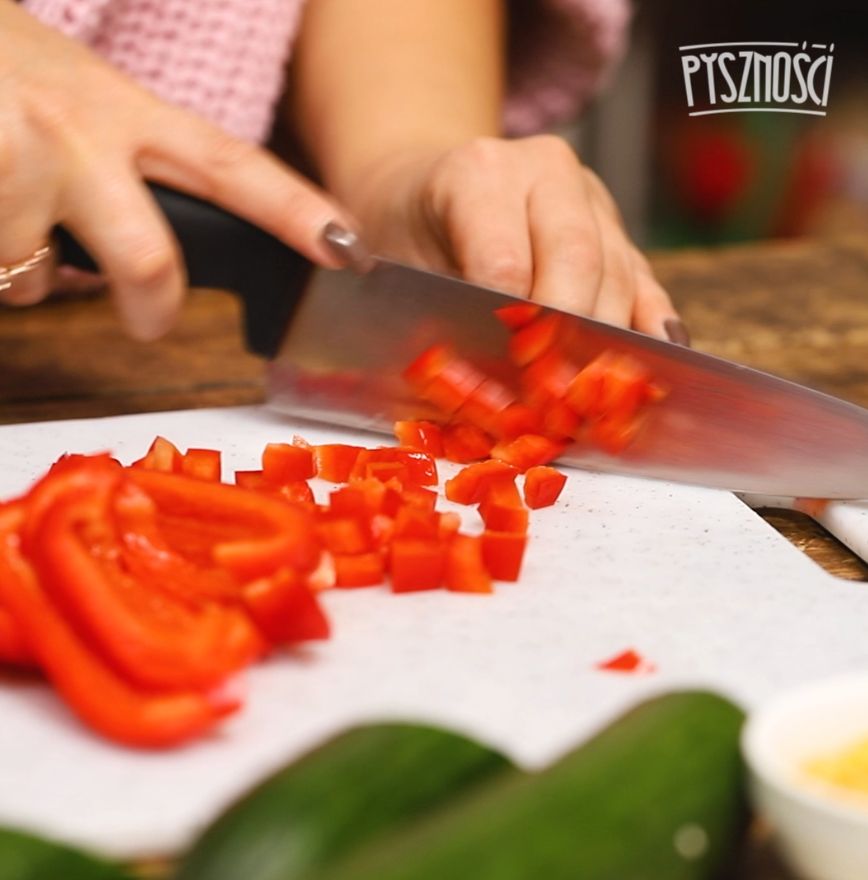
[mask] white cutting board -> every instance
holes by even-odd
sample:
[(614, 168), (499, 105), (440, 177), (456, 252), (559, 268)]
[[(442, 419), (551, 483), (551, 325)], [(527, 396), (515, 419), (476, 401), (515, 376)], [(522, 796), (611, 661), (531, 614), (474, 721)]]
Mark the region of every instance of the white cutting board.
[[(787, 686), (868, 665), (868, 586), (829, 577), (730, 493), (572, 471), (559, 505), (534, 513), (524, 573), (520, 583), (499, 585), (493, 597), (440, 592), (393, 595), (383, 588), (330, 592), (324, 599), (335, 628), (332, 640), (298, 654), (278, 657), (250, 671), (247, 707), (210, 738), (176, 751), (144, 753), (112, 746), (81, 727), (47, 687), (37, 682), (0, 681), (0, 824), (21, 827), (123, 858), (182, 850), (208, 821), (251, 785), (329, 735), (363, 719), (427, 720), (462, 730), (498, 747), (526, 767), (544, 766), (647, 695), (680, 688), (707, 686), (751, 708)], [(21, 491), (64, 451), (113, 450), (125, 462), (141, 456), (155, 433), (163, 434), (180, 446), (212, 446), (224, 450), (229, 469), (254, 468), (263, 445), (302, 433), (311, 441), (381, 442), (373, 436), (290, 423), (259, 408), (233, 408), (0, 427), (0, 498)], [(838, 504), (827, 513), (827, 522), (862, 554), (868, 552), (868, 509)], [(641, 677), (598, 672), (594, 664), (630, 646), (657, 664), (657, 674)], [(468, 526), (477, 515), (465, 509)]]

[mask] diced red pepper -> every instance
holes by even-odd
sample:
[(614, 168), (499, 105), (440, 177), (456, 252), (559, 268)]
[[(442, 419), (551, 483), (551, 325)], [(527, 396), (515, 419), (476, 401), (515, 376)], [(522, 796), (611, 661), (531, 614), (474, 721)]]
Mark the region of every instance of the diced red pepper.
[(423, 420), (421, 421), (399, 421), (394, 424), (394, 432), (401, 446), (424, 452), (436, 459), (443, 456), (442, 436), (440, 426), (432, 422)]
[(336, 585), (336, 569), (333, 555), (327, 551), (323, 550), (319, 557), (318, 563), (312, 572), (307, 576), (305, 583), (307, 587), (314, 592), (330, 589)]
[(541, 310), (541, 306), (527, 302), (520, 302), (513, 305), (505, 306), (495, 310), (495, 314), (500, 321), (507, 327), (512, 330), (516, 330), (528, 324), (538, 316)]
[(445, 494), (448, 500), (461, 504), (477, 504), (481, 501), (492, 482), (506, 478), (514, 480), (519, 472), (517, 468), (505, 462), (493, 459), (471, 464), (463, 468), (458, 474), (445, 482)]
[(560, 440), (573, 439), (581, 428), (581, 417), (568, 405), (562, 401), (553, 400), (543, 409), (542, 426), (542, 433), (546, 436)]
[(170, 473), (176, 473), (181, 470), (182, 454), (170, 441), (158, 435), (154, 440), (145, 456), (133, 463), (131, 467), (160, 471)]
[(405, 506), (397, 512), (394, 522), (394, 538), (417, 538), (429, 540), (436, 540), (440, 534), (440, 514), (432, 510), (427, 510), (419, 507)]
[(338, 516), (352, 516), (369, 518), (380, 512), (387, 493), (386, 485), (375, 479), (358, 480), (331, 493), (329, 497), (329, 506), (332, 513)]
[(487, 434), (475, 425), (465, 424), (452, 424), (444, 428), (443, 437), (444, 455), (448, 460), (458, 463), (467, 463), (487, 458), (493, 446), (493, 442)]
[(522, 472), (533, 466), (545, 464), (557, 458), (566, 448), (563, 442), (556, 441), (541, 435), (527, 434), (510, 441), (501, 441), (491, 451), (491, 457), (505, 462), (512, 465)]
[(329, 624), (313, 592), (307, 587), (299, 574), (288, 569), (283, 569), (275, 574), (249, 584), (244, 588), (243, 595), (245, 606), (259, 629), (273, 644), (291, 644), (304, 641), (328, 638), (330, 630)]
[(392, 542), (389, 566), (393, 592), (406, 592), (435, 589), (442, 585), (445, 562), (445, 549), (441, 541), (413, 538), (397, 538)]
[(513, 582), (518, 580), (527, 543), (527, 536), (523, 533), (506, 532), (496, 531), (486, 529), (481, 536), (482, 555), (485, 566), (494, 579), (499, 580)]
[(462, 406), (455, 413), (456, 420), (476, 427), (486, 432), (492, 432), (497, 426), (500, 415), (516, 401), (515, 395), (499, 381), (490, 378), (484, 380), (470, 395)]
[(180, 472), (193, 478), (215, 482), (219, 482), (221, 478), (221, 454), (218, 450), (191, 448), (181, 457)]
[(517, 403), (509, 406), (496, 417), (492, 432), (495, 436), (504, 440), (511, 440), (525, 434), (539, 434), (543, 428), (543, 417), (539, 410), (525, 404)]
[(338, 517), (331, 516), (318, 522), (316, 528), (317, 534), (325, 549), (334, 554), (357, 554), (371, 551), (371, 539), (369, 531), (363, 524), (362, 519), (358, 517)]
[(444, 583), (448, 590), (460, 592), (485, 593), (492, 592), (491, 576), (484, 564), (480, 537), (457, 534), (450, 541), (447, 548)]
[(654, 664), (648, 661), (633, 649), (628, 649), (606, 660), (596, 664), (596, 668), (606, 671), (645, 674), (655, 672), (656, 668)]
[(523, 504), (517, 488), (513, 482), (504, 481), (490, 486), (479, 506), (479, 511), (487, 530), (521, 533), (527, 533), (529, 518), (528, 510)]
[(14, 617), (5, 609), (0, 606), (0, 664), (10, 664), (15, 666), (28, 667), (35, 666), (37, 662), (32, 652), (28, 646), (21, 630)]
[(440, 344), (431, 347), (418, 356), (404, 371), (403, 375), (407, 382), (417, 390), (421, 389), (444, 370), (457, 356), (453, 349), (446, 345)]
[(357, 459), (363, 448), (344, 444), (326, 444), (314, 447), (316, 469), (319, 477), (330, 482), (341, 483), (347, 482)]
[(626, 416), (613, 411), (613, 413), (595, 421), (589, 426), (588, 433), (589, 438), (593, 443), (612, 455), (620, 455), (632, 443), (641, 428), (642, 420), (641, 416), (631, 415)]
[(566, 476), (554, 468), (546, 466), (536, 466), (529, 469), (525, 474), (524, 491), (525, 502), (530, 509), (537, 509), (553, 505), (559, 496), (566, 482)]
[(253, 490), (264, 490), (270, 487), (261, 470), (249, 470), (245, 471), (235, 471), (235, 483), (240, 487)]
[(350, 555), (335, 554), (334, 559), (336, 574), (336, 586), (343, 588), (370, 586), (382, 583), (384, 579), (384, 564), (382, 555), (376, 551), (362, 554)]
[(292, 503), (312, 508), (315, 501), (313, 491), (309, 484), (303, 480), (299, 480), (282, 485), (276, 490), (276, 494), (280, 497)]
[(440, 345), (422, 355), (404, 374), (418, 395), (436, 406), (447, 415), (453, 414), (466, 402), (475, 389), (485, 381), (486, 376), (471, 363), (452, 350)]
[(579, 372), (579, 367), (556, 349), (549, 349), (525, 367), (521, 374), (521, 382), (525, 392), (525, 401), (532, 406), (545, 406), (554, 401), (561, 401), (565, 396), (568, 388)]
[(440, 514), (438, 526), (438, 537), (442, 540), (447, 539), (456, 534), (460, 530), (461, 524), (461, 516), (451, 511)]
[(509, 341), (509, 354), (512, 361), (519, 366), (525, 366), (540, 357), (557, 342), (561, 330), (562, 320), (559, 315), (550, 313), (542, 315), (515, 332)]
[(316, 468), (313, 450), (309, 447), (305, 447), (284, 443), (270, 443), (265, 448), (262, 455), (262, 472), (267, 481), (276, 485), (283, 485), (294, 482), (307, 480), (316, 476)]
[[(367, 469), (370, 465), (386, 463), (402, 465), (406, 471), (406, 481), (419, 486), (426, 486), (437, 485), (438, 477), (435, 461), (428, 454), (417, 450), (398, 447), (381, 447), (375, 449), (363, 450), (358, 456), (350, 474), (350, 480), (361, 479), (368, 475)], [(388, 474), (384, 478), (388, 480)]]
[(413, 486), (407, 486), (402, 493), (402, 501), (407, 505), (420, 508), (424, 510), (434, 510), (435, 508), (438, 496), (436, 492), (423, 487)]

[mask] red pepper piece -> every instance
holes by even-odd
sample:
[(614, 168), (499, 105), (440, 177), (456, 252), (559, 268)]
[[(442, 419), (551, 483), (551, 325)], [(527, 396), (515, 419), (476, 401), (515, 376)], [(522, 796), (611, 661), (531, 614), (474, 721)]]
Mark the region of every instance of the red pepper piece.
[(511, 440), (525, 434), (539, 434), (543, 428), (543, 417), (539, 410), (524, 404), (517, 403), (508, 407), (497, 416), (492, 427), (492, 433), (503, 440)]
[(316, 529), (318, 537), (325, 549), (334, 554), (357, 554), (367, 552), (372, 549), (370, 533), (364, 526), (360, 518), (354, 517), (338, 517), (330, 516), (317, 524)]
[(446, 426), (443, 435), (444, 455), (448, 460), (458, 463), (467, 463), (487, 458), (493, 446), (493, 441), (483, 430), (474, 425), (466, 424), (455, 424)]
[(554, 400), (544, 407), (542, 419), (542, 433), (550, 438), (567, 439), (574, 438), (581, 426), (581, 418), (569, 405), (562, 401)]
[(588, 431), (589, 439), (605, 451), (612, 455), (619, 455), (633, 442), (641, 427), (641, 418), (634, 415), (626, 416), (618, 412), (613, 412), (612, 414), (602, 417), (591, 424)]
[(180, 471), (183, 456), (174, 444), (161, 436), (157, 436), (152, 443), (148, 451), (144, 457), (132, 463), (131, 467), (172, 473), (176, 473)]
[(299, 574), (288, 569), (283, 569), (275, 574), (249, 584), (244, 588), (243, 595), (245, 606), (262, 634), (274, 644), (291, 644), (303, 641), (325, 639), (329, 637), (330, 630), (328, 621), (314, 594), (304, 583)]
[(420, 486), (436, 485), (438, 481), (436, 464), (430, 455), (416, 450), (399, 447), (379, 447), (381, 448), (363, 450), (357, 458), (350, 475), (350, 480), (364, 478), (367, 474), (367, 469), (370, 465), (385, 463), (402, 465), (406, 470), (406, 482)]
[(356, 481), (331, 493), (329, 497), (329, 509), (335, 516), (348, 516), (370, 518), (381, 511), (387, 492), (385, 485), (375, 478)]
[(525, 302), (499, 308), (494, 311), (497, 318), (507, 327), (512, 330), (517, 330), (533, 321), (539, 314), (541, 310), (540, 306), (532, 303)]
[(423, 386), (417, 389), (419, 396), (435, 405), (445, 414), (450, 416), (460, 409), (471, 397), (474, 392), (486, 381), (486, 376), (470, 362), (455, 355), (452, 359), (446, 362), (438, 373)]
[(294, 504), (298, 504), (312, 510), (315, 505), (315, 500), (313, 491), (309, 484), (303, 480), (288, 483), (279, 487), (276, 492), (278, 496)]
[(394, 520), (393, 534), (397, 538), (417, 538), (429, 540), (437, 539), (440, 535), (440, 514), (435, 511), (410, 506), (406, 506), (399, 510)]
[(596, 664), (596, 669), (615, 672), (644, 674), (656, 672), (656, 666), (644, 658), (633, 649), (628, 649), (606, 660)]
[(24, 636), (14, 617), (4, 608), (0, 606), (0, 664), (9, 664), (24, 667), (32, 667), (37, 665), (36, 659), (27, 644)]
[(250, 470), (246, 471), (235, 471), (235, 484), (243, 488), (259, 491), (266, 490), (270, 487), (261, 470)]
[(402, 493), (402, 502), (406, 505), (433, 511), (435, 508), (438, 496), (436, 492), (422, 487), (414, 486), (407, 486)]
[(546, 406), (553, 401), (561, 401), (566, 394), (568, 388), (579, 372), (579, 367), (556, 349), (550, 349), (525, 367), (521, 374), (521, 383), (525, 393), (524, 398), (527, 403), (533, 406)]
[(350, 588), (376, 585), (382, 583), (384, 579), (384, 563), (381, 554), (377, 552), (372, 552), (363, 554), (349, 555), (336, 554), (334, 559), (336, 574), (336, 586), (342, 588)]
[(442, 438), (440, 426), (432, 422), (421, 420), (419, 421), (397, 421), (394, 426), (394, 433), (400, 445), (409, 449), (413, 449), (424, 452), (436, 459), (443, 456)]
[(327, 551), (322, 551), (319, 558), (318, 563), (314, 570), (307, 575), (306, 582), (307, 588), (314, 592), (330, 589), (336, 585), (336, 569), (333, 555)]
[(445, 540), (457, 534), (461, 526), (461, 519), (460, 515), (454, 512), (440, 513), (438, 527), (438, 536), (441, 540)]
[(579, 371), (570, 384), (565, 395), (565, 400), (572, 409), (582, 418), (591, 419), (599, 417), (604, 413), (603, 404), (603, 393), (606, 377), (614, 362), (616, 357), (615, 353), (611, 351), (604, 351)]
[(557, 342), (560, 333), (562, 321), (558, 314), (546, 314), (537, 318), (514, 333), (509, 342), (508, 348), (511, 360), (519, 366), (525, 366), (541, 356)]
[(364, 448), (342, 444), (327, 444), (314, 447), (316, 467), (318, 475), (325, 480), (337, 483), (343, 483), (348, 481), (355, 462)]
[(394, 479), (402, 483), (410, 482), (410, 474), (408, 468), (403, 464), (399, 462), (367, 462), (365, 466), (365, 477), (376, 479), (384, 483)]
[(496, 531), (486, 529), (481, 536), (481, 545), (484, 564), (493, 578), (497, 580), (513, 582), (518, 581), (520, 573), (527, 542), (527, 534)]
[(447, 589), (458, 592), (487, 593), (492, 592), (491, 577), (484, 564), (480, 537), (457, 534), (450, 541), (447, 548), (444, 582)]
[(393, 592), (405, 592), (435, 589), (442, 585), (445, 562), (445, 549), (440, 541), (414, 538), (397, 538), (392, 542), (389, 566)]
[(516, 401), (515, 395), (505, 386), (497, 380), (488, 378), (484, 380), (470, 395), (466, 401), (455, 414), (455, 420), (475, 426), (486, 432), (491, 432), (497, 427), (499, 415)]
[(545, 464), (557, 458), (565, 450), (565, 444), (540, 435), (530, 435), (521, 436), (511, 441), (501, 441), (491, 451), (491, 457), (505, 462), (512, 465), (522, 472), (533, 466)]
[(319, 548), (313, 536), (313, 527), (309, 514), (300, 507), (266, 495), (236, 486), (201, 482), (178, 475), (136, 470), (128, 472), (129, 478), (152, 498), (157, 507), (159, 523), (169, 544), (179, 553), (206, 567), (214, 563), (226, 566), (241, 582), (261, 577), (287, 565), (302, 571), (311, 571), (318, 558)]
[(487, 530), (518, 533), (526, 533), (529, 522), (529, 516), (527, 508), (523, 504), (515, 483), (511, 479), (493, 482), (488, 488), (482, 501), (479, 506), (479, 511)]
[(403, 375), (409, 384), (419, 391), (446, 368), (450, 362), (456, 358), (455, 351), (446, 345), (438, 344), (426, 350), (421, 354), (404, 370)]
[(508, 478), (515, 479), (519, 472), (517, 468), (502, 461), (492, 459), (485, 461), (471, 464), (465, 467), (445, 483), (445, 494), (448, 500), (461, 504), (477, 504), (481, 501), (492, 482)]
[(546, 466), (536, 466), (531, 468), (526, 472), (524, 486), (524, 494), (525, 502), (530, 509), (537, 509), (553, 505), (559, 496), (566, 482), (566, 476), (554, 468)]
[(194, 478), (215, 482), (219, 482), (221, 478), (221, 454), (218, 450), (191, 448), (183, 456), (180, 463), (180, 472)]
[(310, 447), (281, 443), (270, 443), (265, 448), (262, 455), (262, 471), (266, 480), (272, 484), (279, 485), (307, 480), (316, 476), (316, 468), (313, 451)]
[(240, 700), (224, 691), (181, 691), (167, 694), (139, 691), (125, 682), (88, 647), (44, 593), (32, 569), (20, 553), (16, 530), (23, 518), (21, 509), (7, 508), (0, 519), (0, 600), (14, 616), (46, 675), (80, 718), (103, 735), (129, 746), (152, 748), (172, 746), (202, 734), (223, 717), (239, 709)]

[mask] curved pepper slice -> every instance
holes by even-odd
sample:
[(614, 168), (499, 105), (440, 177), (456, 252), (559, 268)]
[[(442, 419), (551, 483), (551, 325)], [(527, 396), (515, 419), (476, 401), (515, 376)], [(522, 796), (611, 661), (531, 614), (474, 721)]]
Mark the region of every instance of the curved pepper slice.
[(54, 504), (34, 521), (28, 514), (26, 550), (45, 590), (88, 639), (122, 673), (138, 686), (175, 689), (215, 686), (261, 653), (262, 643), (250, 621), (240, 610), (212, 603), (193, 609), (132, 576), (125, 568), (112, 513), (112, 499), (124, 472), (106, 467), (98, 460), (81, 464), (92, 482), (86, 489), (72, 482), (66, 492), (56, 493), (54, 483), (67, 481), (61, 472), (43, 484), (54, 493)]
[(109, 738), (135, 747), (164, 747), (177, 744), (202, 734), (220, 719), (238, 709), (241, 702), (224, 691), (202, 692), (191, 690), (162, 695), (140, 691), (125, 682), (91, 650), (64, 618), (42, 589), (33, 570), (21, 554), (18, 530), (23, 520), (23, 507), (7, 505), (0, 513), (0, 600), (15, 618), (45, 673), (75, 713), (88, 724)]
[(6, 663), (16, 666), (30, 667), (38, 664), (29, 647), (23, 634), (14, 617), (4, 608), (0, 606), (0, 664)]

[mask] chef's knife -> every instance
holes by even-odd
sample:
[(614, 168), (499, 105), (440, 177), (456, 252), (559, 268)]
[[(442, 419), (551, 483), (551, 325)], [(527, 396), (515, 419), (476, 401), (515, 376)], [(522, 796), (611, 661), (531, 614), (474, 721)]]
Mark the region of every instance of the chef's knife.
[[(155, 186), (153, 192), (174, 229), (185, 257), (191, 286), (217, 287), (237, 292), (245, 302), (248, 346), (273, 360), (269, 369), (269, 405), (300, 417), (388, 433), (395, 419), (435, 415), (411, 395), (400, 373), (429, 346), (447, 341), (490, 374), (508, 380), (515, 375), (506, 355), (508, 333), (493, 311), (516, 301), (514, 297), (455, 278), (410, 267), (382, 257), (373, 257), (364, 274), (351, 270), (311, 270), (310, 263), (271, 236), (210, 204)], [(663, 479), (761, 495), (837, 498), (868, 498), (868, 410), (750, 368), (586, 318), (560, 313), (568, 330), (571, 354), (582, 363), (606, 349), (630, 353), (642, 361), (669, 393), (663, 402), (650, 407), (640, 434), (622, 455), (612, 456), (578, 442), (560, 460), (583, 468)], [(61, 259), (84, 268), (93, 267), (92, 261), (68, 234), (60, 229)]]

